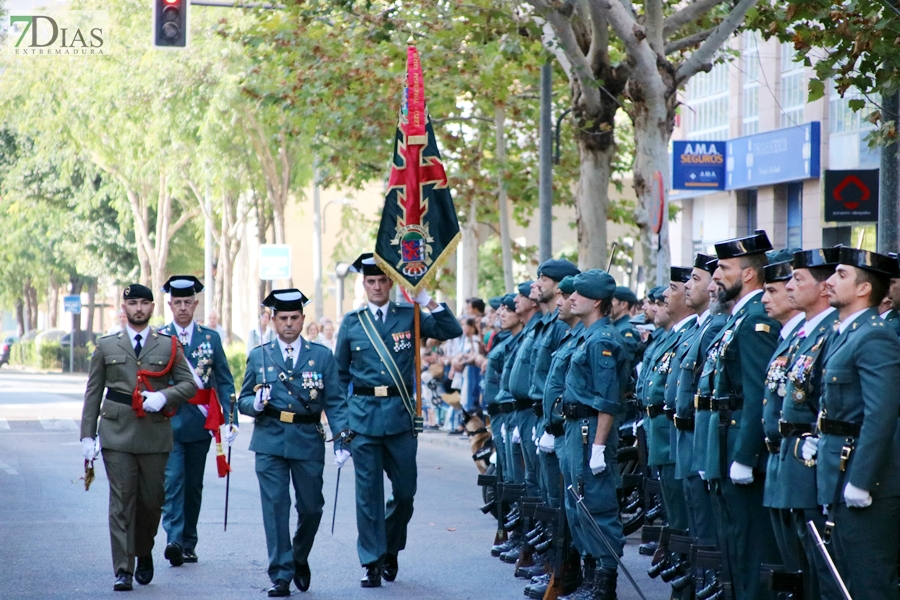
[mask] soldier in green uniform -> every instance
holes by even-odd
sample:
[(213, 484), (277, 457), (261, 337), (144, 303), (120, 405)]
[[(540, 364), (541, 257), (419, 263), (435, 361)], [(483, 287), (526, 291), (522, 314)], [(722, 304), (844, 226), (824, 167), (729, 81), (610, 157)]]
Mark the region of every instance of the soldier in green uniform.
[(880, 315), (900, 336), (900, 333), (900, 307), (900, 278), (892, 277), (890, 283), (888, 294), (886, 298), (890, 305), (890, 309)]
[[(639, 301), (635, 293), (629, 288), (625, 286), (617, 286), (613, 297), (610, 318), (612, 323), (620, 333), (622, 337), (630, 367), (633, 369), (636, 364), (642, 360), (643, 349), (640, 335), (634, 327), (631, 321), (633, 312)], [(634, 381), (629, 381), (626, 385), (626, 398), (634, 393)]]
[(765, 231), (758, 230), (754, 235), (716, 243), (718, 266), (713, 276), (721, 302), (735, 300), (730, 317), (723, 328), (717, 354), (711, 410), (715, 413), (709, 423), (706, 477), (710, 478), (724, 521), (722, 551), (729, 564), (737, 600), (754, 600), (766, 597), (767, 592), (760, 588), (759, 564), (777, 564), (778, 555), (768, 511), (762, 507), (765, 468), (768, 455), (762, 425), (763, 393), (767, 364), (777, 345), (780, 323), (766, 316), (761, 300), (766, 252), (772, 249)]
[[(804, 596), (811, 599), (840, 600), (842, 596), (806, 525), (811, 519), (821, 532), (825, 519), (816, 497), (816, 471), (814, 461), (804, 460), (802, 454), (803, 437), (814, 432), (822, 390), (822, 368), (826, 343), (838, 318), (838, 312), (829, 305), (829, 297), (825, 282), (833, 273), (838, 261), (839, 251), (836, 247), (796, 252), (792, 260), (792, 279), (786, 283), (786, 290), (791, 302), (798, 310), (803, 311), (805, 320), (798, 333), (799, 341), (788, 365), (781, 419), (778, 424), (781, 440), (777, 483), (771, 495), (771, 507), (791, 513), (791, 533), (802, 546), (806, 565), (803, 575)], [(765, 495), (769, 496), (768, 481)]]
[(675, 266), (670, 269), (671, 284), (663, 290), (663, 302), (658, 303), (655, 324), (666, 333), (655, 346), (651, 355), (645, 354), (645, 360), (650, 359), (643, 369), (645, 376), (642, 401), (646, 415), (645, 426), (647, 430), (648, 464), (658, 472), (669, 527), (679, 530), (687, 530), (689, 525), (687, 512), (682, 491), (674, 476), (675, 466), (671, 451), (671, 423), (665, 413), (667, 386), (667, 380), (672, 369), (675, 354), (683, 338), (696, 323), (696, 313), (686, 305), (684, 295), (684, 281), (690, 273), (690, 268)]
[(483, 393), (486, 409), (490, 419), (490, 425), (501, 482), (509, 467), (506, 463), (506, 448), (502, 433), (506, 416), (497, 400), (500, 388), (500, 380), (504, 362), (508, 353), (508, 343), (515, 333), (521, 330), (520, 322), (513, 311), (513, 318), (508, 317), (506, 309), (502, 302), (504, 297), (498, 297), (495, 315), (499, 332), (494, 336), (492, 346), (488, 352), (483, 381), (484, 388)]
[[(578, 493), (582, 496), (592, 518), (607, 540), (621, 557), (624, 541), (617, 496), (618, 467), (616, 461), (618, 433), (613, 423), (619, 411), (620, 381), (627, 368), (627, 361), (620, 336), (609, 320), (610, 301), (615, 290), (615, 279), (605, 271), (592, 270), (576, 275), (574, 281), (575, 292), (570, 297), (572, 313), (581, 319), (584, 330), (571, 357), (562, 399), (565, 418), (565, 451), (568, 458), (569, 477)], [(586, 553), (596, 559), (597, 566), (593, 574), (586, 574), (585, 583), (596, 600), (613, 600), (616, 596), (617, 561), (589, 523), (579, 514), (579, 521)]]
[(826, 344), (823, 373), (824, 387), (818, 421), (818, 441), (812, 436), (805, 438), (802, 452), (804, 459), (817, 461), (817, 490), (819, 503), (828, 507), (828, 522), (833, 523), (830, 546), (836, 565), (853, 598), (898, 598), (897, 575), (900, 509), (900, 448), (897, 431), (897, 383), (900, 379), (900, 342), (878, 314), (876, 307), (888, 293), (889, 279), (900, 275), (897, 261), (887, 256), (857, 249), (841, 248), (836, 272), (827, 281), (830, 302), (839, 312), (840, 325)]
[(763, 499), (763, 506), (770, 509), (773, 531), (781, 557), (781, 565), (786, 572), (795, 573), (804, 569), (799, 542), (794, 534), (790, 511), (774, 508), (774, 491), (779, 483), (780, 465), (779, 449), (781, 437), (778, 426), (785, 397), (788, 367), (792, 363), (798, 341), (797, 332), (805, 317), (803, 313), (795, 309), (788, 296), (786, 285), (792, 274), (791, 262), (793, 249), (769, 253), (769, 264), (764, 267), (765, 286), (762, 301), (767, 315), (781, 324), (778, 344), (767, 368), (763, 404), (763, 424), (768, 457)]
[[(219, 335), (215, 330), (194, 323), (194, 314), (198, 304), (196, 295), (205, 288), (196, 277), (188, 275), (174, 275), (164, 285), (162, 290), (170, 296), (169, 305), (173, 313), (173, 322), (159, 331), (179, 340), (195, 375), (199, 393), (178, 409), (171, 421), (174, 443), (166, 468), (166, 501), (163, 508), (163, 526), (167, 534), (165, 556), (173, 566), (198, 562), (195, 546), (198, 541), (197, 526), (202, 500), (203, 477), (212, 436), (217, 438), (217, 453), (222, 449), (219, 426), (224, 424), (226, 441), (230, 447), (237, 435), (235, 393), (234, 382)], [(224, 463), (224, 455), (217, 455), (217, 460)]]
[[(298, 289), (274, 290), (262, 303), (273, 310), (276, 339), (251, 349), (238, 404), (240, 412), (256, 419), (249, 449), (255, 453), (255, 468), (259, 484), (269, 562), (268, 574), (272, 583), (268, 597), (290, 596), (289, 584), (292, 579), (301, 592), (309, 589), (311, 578), (308, 558), (323, 513), (324, 499), (322, 494), (325, 447), (321, 417), (323, 410), (336, 437), (334, 447), (336, 462), (342, 464), (350, 455), (337, 434), (347, 428), (348, 416), (345, 394), (333, 355), (327, 347), (307, 341), (301, 337), (304, 320), (303, 307), (309, 301)], [(292, 537), (289, 530), (291, 501), (289, 487), (292, 482), (296, 498), (297, 528)]]
[(85, 460), (93, 461), (97, 457), (98, 433), (110, 489), (109, 512), (109, 527), (116, 591), (130, 591), (134, 580), (143, 585), (150, 583), (154, 574), (152, 551), (165, 497), (165, 467), (174, 443), (170, 418), (178, 407), (194, 395), (197, 389), (180, 345), (167, 335), (152, 330), (148, 324), (154, 307), (152, 290), (142, 285), (132, 284), (124, 289), (122, 308), (127, 318), (125, 330), (99, 339), (91, 359), (81, 422), (81, 441)]
[[(717, 543), (708, 489), (693, 466), (695, 422), (694, 398), (698, 386), (701, 368), (712, 341), (726, 320), (721, 315), (713, 316), (710, 307), (710, 295), (708, 291), (717, 262), (714, 258), (701, 253), (696, 256), (688, 279), (685, 283), (685, 304), (698, 315), (697, 324), (690, 336), (680, 345), (675, 357), (676, 364), (667, 387), (667, 400), (670, 393), (674, 393), (675, 414), (673, 420), (675, 431), (675, 445), (673, 451), (675, 462), (675, 479), (681, 481), (687, 511), (690, 535), (701, 545), (711, 546)], [(670, 383), (674, 375), (675, 384)]]
[[(405, 548), (407, 527), (413, 512), (413, 502), (416, 489), (416, 460), (417, 440), (414, 428), (415, 404), (412, 393), (415, 377), (414, 308), (408, 305), (398, 305), (389, 301), (392, 282), (377, 266), (370, 252), (354, 261), (353, 270), (362, 273), (368, 304), (344, 316), (335, 351), (342, 386), (354, 386), (348, 398), (350, 428), (355, 435), (352, 444), (356, 481), (356, 496), (359, 558), (367, 573), (361, 582), (362, 587), (380, 587), (382, 578), (393, 582), (398, 572), (397, 554)], [(420, 336), (442, 341), (463, 335), (459, 323), (445, 304), (437, 304), (424, 290), (414, 300), (431, 313), (421, 317)], [(392, 495), (385, 507), (383, 478), (386, 473), (392, 484)]]
[(524, 470), (525, 496), (539, 498), (540, 494), (540, 469), (534, 436), (537, 419), (533, 407), (533, 402), (529, 394), (531, 377), (533, 370), (533, 353), (535, 342), (543, 327), (543, 315), (536, 300), (532, 296), (533, 279), (519, 284), (515, 299), (516, 311), (525, 323), (521, 341), (512, 364), (509, 379), (509, 389), (516, 403), (517, 409), (515, 414), (516, 436), (520, 441)]

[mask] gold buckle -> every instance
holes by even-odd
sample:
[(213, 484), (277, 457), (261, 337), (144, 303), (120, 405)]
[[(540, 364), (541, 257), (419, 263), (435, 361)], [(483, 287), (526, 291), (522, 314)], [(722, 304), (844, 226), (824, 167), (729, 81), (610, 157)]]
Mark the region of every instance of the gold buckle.
[(844, 445), (841, 450), (840, 457), (840, 471), (842, 472), (846, 471), (846, 468), (852, 451), (852, 447), (848, 445)]
[(374, 389), (374, 395), (377, 397), (388, 397), (388, 386), (376, 386)]
[(290, 423), (294, 423), (294, 417), (295, 413), (290, 412), (286, 411), (281, 411), (279, 417), (281, 422)]
[(699, 409), (699, 394), (695, 394), (694, 397), (694, 406), (695, 410)]

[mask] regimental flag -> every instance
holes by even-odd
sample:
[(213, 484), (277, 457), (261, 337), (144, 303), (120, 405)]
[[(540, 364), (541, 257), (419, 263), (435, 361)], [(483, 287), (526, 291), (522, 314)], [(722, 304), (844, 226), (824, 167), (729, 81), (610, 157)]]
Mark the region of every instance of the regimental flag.
[(414, 295), (427, 286), (439, 266), (452, 255), (460, 239), (459, 225), (430, 119), (426, 113), (422, 71), (417, 50), (414, 46), (408, 46), (407, 81), (395, 139), (393, 162), (384, 209), (376, 241), (374, 256), (378, 265), (391, 279)]

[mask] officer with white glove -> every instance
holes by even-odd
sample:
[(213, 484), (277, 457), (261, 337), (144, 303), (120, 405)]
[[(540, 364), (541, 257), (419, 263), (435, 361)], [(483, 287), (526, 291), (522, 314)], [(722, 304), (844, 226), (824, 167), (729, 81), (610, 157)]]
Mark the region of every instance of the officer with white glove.
[(167, 400), (165, 395), (160, 392), (143, 391), (142, 396), (144, 397), (143, 408), (146, 412), (159, 412), (165, 407)]
[(550, 454), (555, 453), (555, 436), (548, 432), (544, 432), (539, 439), (537, 444), (540, 451), (546, 454)]
[(520, 432), (518, 426), (516, 426), (513, 431), (511, 437), (511, 443), (513, 444), (517, 444), (521, 443), (521, 439)]
[(84, 459), (88, 461), (93, 461), (100, 455), (100, 447), (97, 439), (88, 437), (81, 439)]
[(733, 483), (737, 485), (747, 485), (753, 482), (754, 478), (752, 467), (741, 464), (735, 461), (731, 464), (730, 471), (730, 477)]
[(844, 489), (843, 496), (848, 507), (857, 508), (865, 508), (870, 506), (873, 501), (871, 494), (866, 490), (861, 489), (848, 482)]
[(814, 436), (806, 436), (801, 449), (801, 454), (804, 460), (811, 461), (815, 459), (818, 449), (819, 438)]
[(336, 449), (334, 453), (335, 455), (335, 459), (334, 461), (335, 465), (338, 469), (342, 468), (347, 461), (351, 458), (351, 454), (348, 450), (344, 449)]
[(606, 446), (596, 443), (592, 445), (591, 457), (589, 463), (590, 470), (594, 475), (598, 475), (604, 471), (607, 466), (604, 455)]

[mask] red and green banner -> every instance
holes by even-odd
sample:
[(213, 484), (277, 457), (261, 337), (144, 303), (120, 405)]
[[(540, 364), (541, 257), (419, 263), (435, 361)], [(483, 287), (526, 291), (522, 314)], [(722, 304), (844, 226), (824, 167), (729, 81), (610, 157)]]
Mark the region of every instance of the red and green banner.
[(377, 264), (391, 279), (414, 295), (428, 286), (439, 266), (453, 254), (460, 238), (459, 224), (430, 119), (426, 111), (422, 70), (417, 50), (413, 45), (407, 51), (407, 81), (395, 139), (392, 169), (374, 253)]

